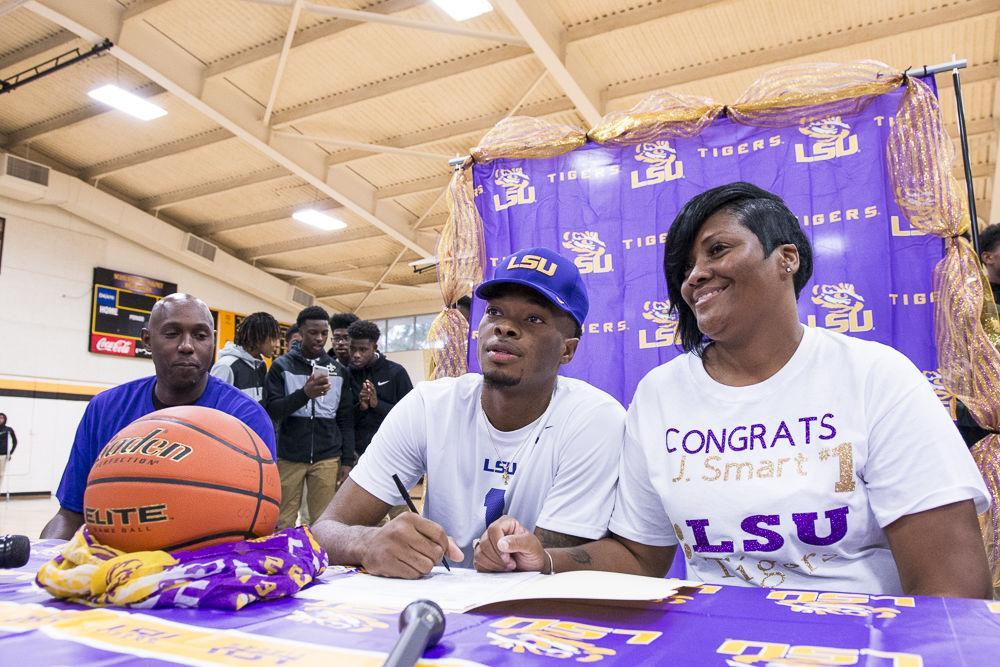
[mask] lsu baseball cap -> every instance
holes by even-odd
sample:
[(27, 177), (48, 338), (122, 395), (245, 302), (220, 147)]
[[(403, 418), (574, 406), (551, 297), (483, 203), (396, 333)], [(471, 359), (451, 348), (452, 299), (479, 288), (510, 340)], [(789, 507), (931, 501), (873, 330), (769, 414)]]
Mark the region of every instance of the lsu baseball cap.
[(505, 284), (520, 284), (534, 289), (544, 296), (559, 309), (567, 313), (582, 327), (589, 309), (589, 301), (586, 288), (578, 269), (572, 261), (547, 248), (536, 247), (519, 250), (503, 258), (498, 262), (492, 279), (483, 282), (475, 290), (476, 297), (485, 299), (492, 295), (495, 287)]

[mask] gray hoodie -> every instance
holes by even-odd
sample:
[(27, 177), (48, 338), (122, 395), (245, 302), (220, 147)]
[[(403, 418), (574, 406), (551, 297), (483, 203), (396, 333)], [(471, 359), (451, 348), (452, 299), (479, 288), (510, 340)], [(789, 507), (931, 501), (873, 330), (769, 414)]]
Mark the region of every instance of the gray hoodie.
[(238, 388), (258, 402), (262, 399), (264, 381), (267, 370), (265, 362), (250, 355), (246, 350), (232, 342), (228, 342), (220, 352), (218, 360), (209, 373), (222, 380)]

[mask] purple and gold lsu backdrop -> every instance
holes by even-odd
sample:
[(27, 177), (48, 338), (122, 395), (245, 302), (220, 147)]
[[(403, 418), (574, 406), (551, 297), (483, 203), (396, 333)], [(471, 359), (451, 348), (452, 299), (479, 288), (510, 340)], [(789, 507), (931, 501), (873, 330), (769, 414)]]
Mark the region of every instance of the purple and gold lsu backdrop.
[[(562, 373), (589, 381), (628, 405), (638, 381), (651, 369), (680, 354), (662, 269), (663, 250), (668, 228), (685, 202), (708, 189), (735, 181), (747, 181), (780, 195), (799, 219), (814, 249), (814, 274), (799, 298), (800, 321), (887, 344), (905, 353), (934, 383), (936, 376), (932, 296), (932, 268), (944, 256), (942, 239), (913, 230), (894, 202), (884, 148), (903, 89), (877, 97), (859, 114), (824, 119), (805, 126), (774, 129), (745, 126), (721, 117), (695, 138), (653, 141), (626, 147), (591, 144), (550, 159), (502, 159), (474, 166), (475, 204), (483, 220), (486, 255), (485, 277), (490, 278), (499, 259), (515, 250), (538, 245), (555, 249), (578, 266), (587, 284), (591, 305), (578, 353)], [(479, 370), (473, 340), (470, 346), (469, 369)], [(478, 322), (485, 304), (476, 299), (471, 321)]]

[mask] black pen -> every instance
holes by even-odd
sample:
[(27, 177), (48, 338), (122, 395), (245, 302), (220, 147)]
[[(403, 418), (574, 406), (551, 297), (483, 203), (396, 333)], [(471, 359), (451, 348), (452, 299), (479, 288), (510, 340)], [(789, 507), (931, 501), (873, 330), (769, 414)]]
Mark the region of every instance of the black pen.
[[(418, 513), (418, 512), (407, 491), (397, 474), (393, 474), (392, 478), (395, 483), (400, 494), (411, 512)], [(450, 572), (450, 566), (446, 557), (442, 556), (442, 562), (446, 569)]]

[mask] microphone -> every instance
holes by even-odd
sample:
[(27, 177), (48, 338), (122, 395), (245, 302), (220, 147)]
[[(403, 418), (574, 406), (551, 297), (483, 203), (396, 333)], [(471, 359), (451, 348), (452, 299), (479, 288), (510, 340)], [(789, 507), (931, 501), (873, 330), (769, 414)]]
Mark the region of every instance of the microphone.
[(384, 667), (413, 667), (426, 649), (435, 646), (440, 640), (445, 630), (445, 617), (440, 607), (433, 601), (422, 599), (410, 603), (401, 613), (399, 619), (400, 636), (384, 664)]
[(24, 566), (29, 561), (30, 553), (30, 541), (25, 535), (0, 535), (0, 569), (18, 568)]

